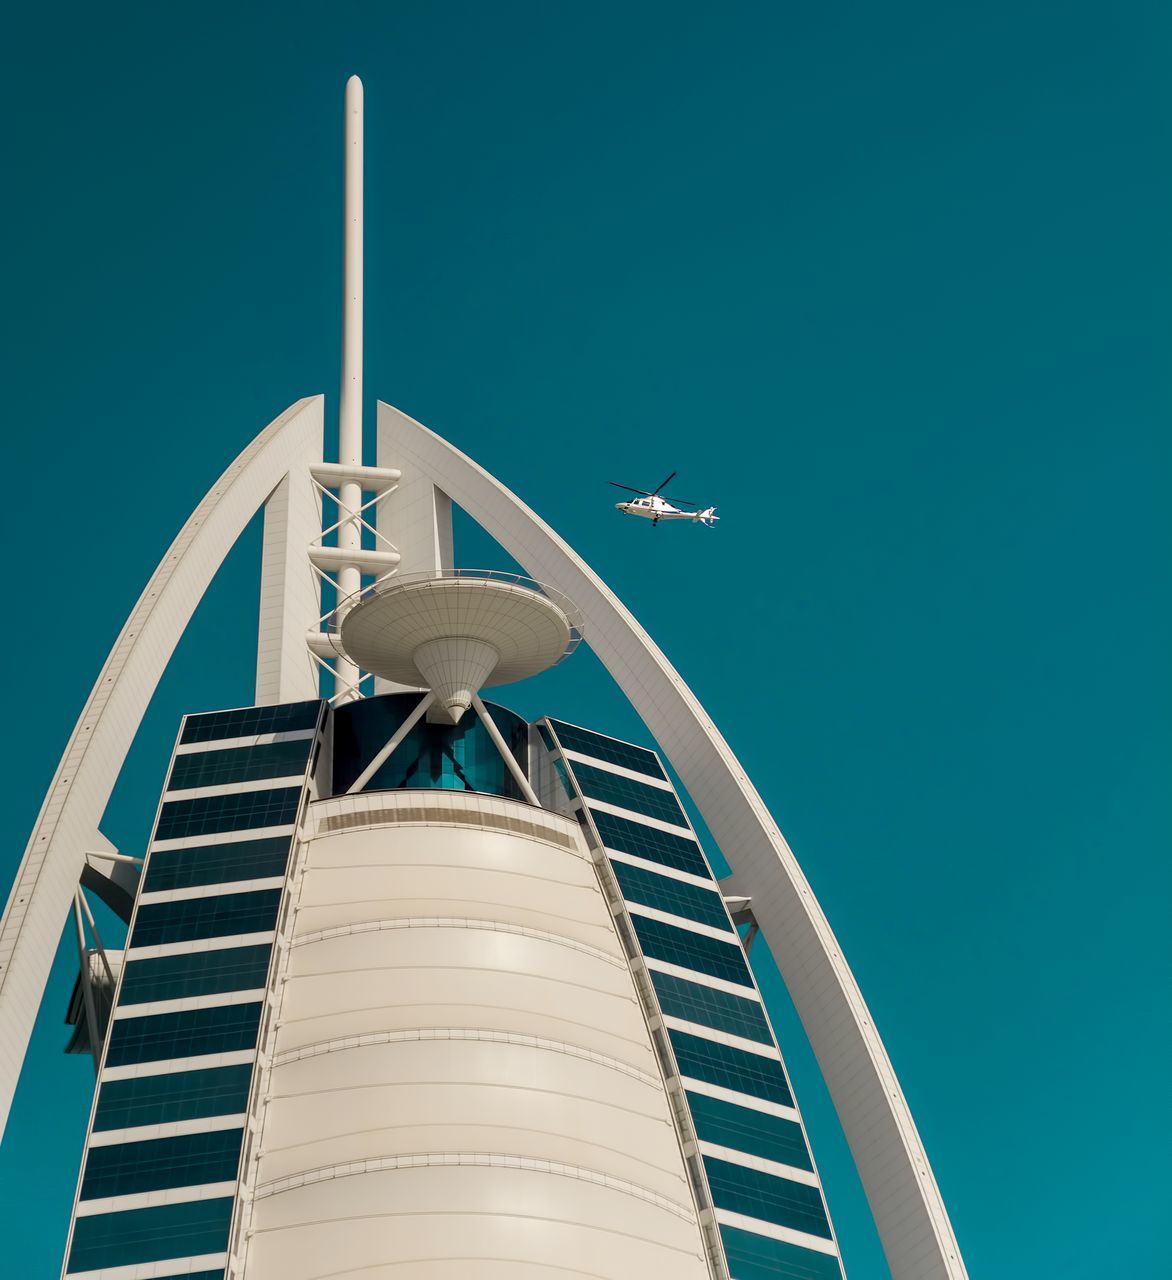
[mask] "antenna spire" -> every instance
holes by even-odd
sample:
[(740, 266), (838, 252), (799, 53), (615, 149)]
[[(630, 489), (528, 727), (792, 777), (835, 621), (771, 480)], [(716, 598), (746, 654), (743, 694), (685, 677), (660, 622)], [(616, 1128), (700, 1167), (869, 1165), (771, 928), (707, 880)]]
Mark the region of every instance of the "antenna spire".
[[(360, 468), (363, 461), (363, 260), (364, 187), (364, 89), (361, 81), (355, 74), (346, 83), (344, 114), (344, 203), (342, 369), (339, 412), (339, 462), (343, 467)], [(339, 486), (339, 510), (338, 549), (353, 552), (361, 550), (361, 528), (357, 514), (362, 504), (362, 484), (348, 480)], [(361, 574), (357, 566), (347, 566), (338, 571), (339, 602), (358, 592), (361, 586)], [(358, 668), (347, 659), (339, 658), (337, 668), (340, 683), (357, 684)]]

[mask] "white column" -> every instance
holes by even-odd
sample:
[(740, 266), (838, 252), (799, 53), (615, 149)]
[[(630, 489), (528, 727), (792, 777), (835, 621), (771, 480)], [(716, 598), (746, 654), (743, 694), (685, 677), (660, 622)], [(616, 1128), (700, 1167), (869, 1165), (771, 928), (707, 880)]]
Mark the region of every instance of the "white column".
[[(363, 269), (363, 194), (364, 96), (362, 83), (357, 76), (350, 76), (345, 93), (344, 180), (344, 283), (342, 345), (342, 373), (339, 416), (339, 462), (346, 467), (362, 466)], [(356, 519), (344, 519), (346, 512), (356, 512), (361, 504), (361, 483), (345, 480), (338, 490), (343, 522), (338, 531), (338, 546), (345, 551), (358, 551), (361, 547), (361, 528)], [(338, 574), (341, 599), (358, 591), (362, 582), (358, 567), (343, 567)], [(336, 667), (340, 682), (357, 683), (358, 668), (346, 658), (339, 658)]]

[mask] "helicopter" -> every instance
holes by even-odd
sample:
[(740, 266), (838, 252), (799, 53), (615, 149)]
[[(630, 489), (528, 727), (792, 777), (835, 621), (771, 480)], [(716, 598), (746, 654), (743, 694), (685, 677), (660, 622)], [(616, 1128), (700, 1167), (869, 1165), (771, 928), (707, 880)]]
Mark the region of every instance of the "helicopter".
[(679, 473), (674, 471), (653, 491), (643, 491), (611, 481), (612, 486), (641, 496), (634, 499), (615, 503), (616, 509), (626, 514), (650, 519), (655, 526), (661, 520), (688, 520), (712, 528), (720, 517), (715, 515), (715, 507), (711, 506), (703, 509), (685, 510), (675, 506), (673, 502), (683, 503), (692, 508), (698, 508), (698, 504), (682, 498), (669, 499), (661, 495), (661, 491)]

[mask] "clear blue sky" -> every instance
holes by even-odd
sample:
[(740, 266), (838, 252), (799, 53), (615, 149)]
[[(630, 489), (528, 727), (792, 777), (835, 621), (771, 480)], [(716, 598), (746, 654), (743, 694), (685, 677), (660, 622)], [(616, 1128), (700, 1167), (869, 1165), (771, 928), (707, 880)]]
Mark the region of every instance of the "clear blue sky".
[[(630, 603), (712, 712), (789, 836), (855, 969), (904, 1083), (974, 1277), (1072, 1279), (1167, 1274), (1169, 767), (1168, 421), (1172, 402), (1172, 175), (1167, 5), (1007, 3), (550, 5), (533, 3), (23, 6), (7, 14), (0, 66), (5, 198), (0, 206), (0, 279), (10, 577), (7, 784), (0, 869), (7, 884), (75, 714), (141, 585), (186, 514), (230, 458), (292, 399), (338, 386), (340, 96), (350, 71), (367, 82), (367, 386), (465, 447), (542, 512)], [(73, 964), (61, 953), (0, 1161), (1, 1272), (35, 1280), (57, 1276), (91, 1087), (88, 1064), (59, 1054)], [(257, 538), (253, 529), (197, 617), (150, 714), (105, 825), (124, 848), (142, 846), (180, 712), (249, 701)], [(853, 1280), (888, 1274), (828, 1100), (775, 983), (771, 991)], [(586, 654), (511, 702), (639, 737), (603, 671)], [(720, 528), (650, 528), (616, 515), (606, 479), (652, 484), (675, 467), (684, 494), (720, 506)]]

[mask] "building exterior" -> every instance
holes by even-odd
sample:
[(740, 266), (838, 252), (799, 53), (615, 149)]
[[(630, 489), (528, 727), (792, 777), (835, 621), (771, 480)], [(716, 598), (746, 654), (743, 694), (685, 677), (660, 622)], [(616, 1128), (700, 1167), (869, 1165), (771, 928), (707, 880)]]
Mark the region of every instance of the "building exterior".
[[(64, 918), (72, 908), (80, 944), (73, 1047), (92, 1051), (100, 1071), (63, 1271), (72, 1280), (313, 1280), (329, 1276), (500, 1277), (520, 1275), (825, 1280), (843, 1275), (833, 1229), (796, 1101), (749, 963), (753, 938), (769, 942), (832, 1092), (894, 1275), (903, 1280), (967, 1275), (908, 1107), (850, 969), (788, 846), (723, 738), (661, 651), (593, 571), (529, 508), (461, 452), (387, 404), (378, 405), (376, 464), (365, 464), (361, 424), (362, 91), (353, 79), (347, 89), (346, 295), (339, 461), (324, 462), (322, 398), (299, 401), (260, 434), (210, 490), (162, 560), (100, 673), (53, 780), (0, 925), (0, 1117), (6, 1112)], [(181, 726), (146, 855), (116, 851), (100, 833), (102, 811), (158, 677), (217, 566), (258, 507), (265, 511), (255, 706), (188, 715)], [(663, 754), (552, 717), (530, 724), (480, 690), (539, 676), (585, 639), (614, 676)], [(456, 569), (450, 528), (454, 501), (533, 577)], [(128, 918), (128, 943), (119, 956), (89, 941), (86, 889)], [(689, 821), (668, 762), (733, 872), (719, 882)]]

